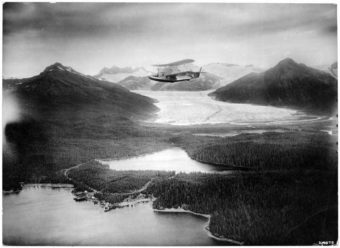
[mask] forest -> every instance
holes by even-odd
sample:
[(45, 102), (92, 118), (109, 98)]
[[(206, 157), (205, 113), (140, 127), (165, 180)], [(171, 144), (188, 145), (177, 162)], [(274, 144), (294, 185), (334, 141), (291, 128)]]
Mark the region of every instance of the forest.
[(173, 138), (173, 141), (183, 148), (192, 159), (204, 163), (229, 167), (244, 168), (259, 171), (264, 171), (273, 170), (277, 171), (296, 170), (329, 170), (337, 167), (337, 145), (335, 140), (330, 139), (329, 135), (320, 133), (297, 132), (279, 133), (268, 132), (263, 134), (243, 134), (233, 137), (220, 138), (200, 137), (189, 135)]
[[(5, 133), (8, 147), (13, 147), (13, 155), (5, 149), (3, 149), (4, 160), (3, 167), (3, 189), (7, 190), (20, 188), (20, 182), (33, 183), (63, 183), (67, 182), (64, 177), (60, 175), (59, 171), (94, 159), (108, 159), (106, 158), (118, 159), (126, 158), (161, 150), (171, 146), (168, 142), (169, 135), (165, 132), (159, 130), (140, 126), (128, 120), (113, 115), (109, 110), (103, 109), (98, 112), (97, 109), (90, 108), (86, 108), (76, 114), (68, 109), (61, 109), (52, 114), (40, 114), (46, 118), (37, 120), (26, 117), (21, 122), (8, 124), (5, 129)], [(110, 123), (115, 123), (114, 127)], [(103, 126), (109, 126), (104, 129)]]
[(206, 163), (217, 164), (238, 168), (244, 166), (250, 169), (246, 171), (235, 170), (232, 174), (205, 174), (199, 173), (179, 174), (172, 178), (165, 180), (154, 180), (146, 192), (152, 194), (157, 198), (153, 206), (157, 209), (180, 207), (196, 212), (211, 215), (210, 230), (214, 235), (236, 240), (249, 245), (311, 245), (323, 240), (337, 241), (337, 179), (337, 149), (336, 142), (326, 134), (300, 132), (278, 134), (273, 133), (257, 134), (245, 134), (226, 138), (196, 137), (189, 135), (174, 138), (173, 141), (182, 146), (193, 159)]
[(96, 161), (92, 161), (76, 168), (70, 170), (69, 175), (72, 179), (83, 184), (88, 186), (104, 194), (123, 193), (127, 193), (141, 188), (153, 178), (163, 179), (174, 175), (174, 172), (160, 171), (143, 170), (133, 171), (127, 171), (111, 170), (108, 165), (104, 165)]
[(211, 215), (210, 230), (214, 235), (243, 242), (247, 245), (311, 245), (321, 240), (337, 240), (337, 175), (335, 171), (327, 173), (288, 173), (284, 174), (276, 173), (252, 173), (244, 172), (231, 175), (193, 173), (189, 174), (179, 174), (175, 178), (164, 180), (157, 180), (147, 189), (147, 193), (152, 194), (157, 198), (152, 207), (158, 209), (183, 207), (194, 212)]
[(125, 198), (124, 193), (132, 192), (141, 188), (149, 181), (150, 185), (142, 192), (157, 197), (153, 204), (154, 209), (174, 208), (181, 207), (199, 213), (211, 215), (209, 229), (215, 236), (228, 238), (250, 245), (310, 245), (322, 240), (337, 241), (337, 154), (336, 147), (331, 138), (325, 134), (312, 134), (300, 132), (280, 134), (266, 133), (262, 135), (256, 134), (248, 134), (225, 138), (198, 137), (191, 135), (176, 136), (170, 140), (174, 144), (183, 147), (192, 158), (207, 163), (238, 166), (245, 165), (251, 169), (246, 171), (234, 170), (231, 174), (217, 173), (190, 173), (190, 174), (159, 171), (118, 171), (112, 170), (107, 166), (94, 161), (88, 163), (70, 171), (70, 177), (101, 192), (95, 194), (98, 199), (113, 203), (120, 202)]

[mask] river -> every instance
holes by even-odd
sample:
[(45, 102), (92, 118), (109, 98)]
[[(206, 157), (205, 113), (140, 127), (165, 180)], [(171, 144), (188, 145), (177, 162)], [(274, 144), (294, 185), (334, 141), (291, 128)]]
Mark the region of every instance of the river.
[(70, 188), (55, 189), (33, 185), (25, 186), (19, 194), (7, 195), (3, 197), (3, 243), (7, 245), (132, 245), (217, 245), (215, 241), (208, 236), (204, 229), (207, 219), (187, 214), (167, 214), (154, 212), (150, 203), (139, 204), (132, 208), (117, 209), (109, 212), (104, 212), (102, 208), (90, 202), (75, 202)]

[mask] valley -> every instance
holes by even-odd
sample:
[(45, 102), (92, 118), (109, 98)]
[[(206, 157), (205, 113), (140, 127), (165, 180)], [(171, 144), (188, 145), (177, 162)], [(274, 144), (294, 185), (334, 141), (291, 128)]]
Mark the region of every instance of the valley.
[(60, 64), (56, 64), (46, 68), (39, 76), (18, 81), (6, 81), (6, 86), (15, 96), (20, 97), (23, 115), (19, 121), (6, 124), (5, 133), (8, 144), (15, 148), (18, 155), (14, 160), (5, 155), (4, 166), (4, 190), (21, 189), (23, 183), (70, 183), (74, 185), (74, 192), (91, 192), (91, 199), (113, 208), (108, 214), (116, 211), (127, 202), (151, 201), (154, 210), (181, 209), (210, 216), (208, 229), (213, 239), (232, 240), (250, 245), (273, 244), (312, 244), (319, 240), (336, 240), (336, 224), (333, 220), (337, 214), (336, 188), (337, 182), (337, 129), (335, 116), (313, 113), (291, 108), (255, 105), (247, 103), (238, 104), (213, 100), (208, 94), (212, 91), (185, 92), (181, 91), (129, 91), (121, 86), (86, 76)]
[(338, 5), (333, 0), (320, 3), (283, 1), (274, 3), (246, 2), (156, 2), (106, 1), (102, 2), (58, 1), (50, 2), (8, 2), (3, 3), (2, 76), (2, 192), (2, 244), (9, 246), (293, 246), (337, 245), (339, 241), (338, 142)]

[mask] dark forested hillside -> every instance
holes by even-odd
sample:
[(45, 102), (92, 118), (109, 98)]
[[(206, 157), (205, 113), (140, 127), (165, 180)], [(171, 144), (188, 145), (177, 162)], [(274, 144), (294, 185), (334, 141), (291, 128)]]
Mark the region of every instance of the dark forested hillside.
[(278, 171), (295, 170), (324, 170), (335, 169), (337, 166), (337, 152), (335, 142), (331, 140), (327, 134), (316, 134), (312, 135), (304, 132), (278, 133), (272, 133), (268, 132), (263, 134), (243, 134), (233, 137), (223, 138), (213, 141), (195, 137), (186, 136), (175, 141), (184, 148), (192, 159), (202, 162), (234, 168), (244, 168), (254, 170), (274, 170)]
[(15, 93), (25, 100), (35, 104), (39, 107), (44, 106), (54, 106), (58, 107), (65, 104), (74, 106), (87, 104), (112, 108), (116, 113), (118, 110), (120, 115), (128, 116), (132, 115), (145, 114), (149, 111), (155, 111), (156, 109), (152, 99), (130, 92), (124, 88), (116, 84), (98, 80), (98, 79), (78, 73), (71, 68), (63, 66), (59, 62), (48, 67), (41, 73), (35, 77), (19, 80), (12, 80), (12, 84), (5, 79), (3, 84), (9, 87), (16, 84)]
[(188, 134), (175, 137), (168, 141), (184, 148), (191, 157), (206, 163), (219, 163), (227, 165), (247, 166), (252, 170), (242, 171), (235, 170), (218, 173), (178, 173), (151, 171), (115, 171), (96, 162), (91, 162), (71, 170), (69, 174), (72, 179), (80, 182), (85, 186), (89, 186), (101, 191), (96, 198), (113, 203), (123, 201), (125, 197), (120, 194), (139, 189), (148, 182), (148, 187), (143, 188), (143, 193), (157, 197), (153, 204), (154, 209), (163, 210), (167, 208), (181, 208), (203, 214), (211, 215), (209, 229), (216, 237), (223, 237), (241, 242), (247, 245), (310, 245), (322, 240), (336, 242), (337, 238), (337, 156), (336, 145), (327, 134), (318, 134), (305, 132), (285, 133), (245, 134), (227, 138), (203, 137), (192, 136)]
[(299, 64), (288, 58), (278, 63), (276, 66), (262, 73), (251, 73), (221, 88), (210, 94), (218, 100), (239, 103), (251, 103), (263, 105), (285, 106), (321, 113), (325, 113), (330, 114), (337, 108), (337, 82), (335, 78), (328, 73), (309, 67), (303, 64)]
[(156, 180), (146, 191), (158, 198), (154, 203), (154, 208), (159, 209), (179, 207), (203, 214), (211, 214), (209, 229), (215, 235), (242, 242), (247, 245), (312, 245), (321, 240), (336, 242), (337, 238), (337, 178), (336, 173), (303, 173), (299, 174), (291, 173), (278, 174), (278, 173), (219, 175), (195, 173), (178, 175), (171, 179), (163, 180)]
[(221, 138), (211, 137), (183, 136), (171, 139), (177, 145), (182, 146), (193, 159), (206, 163), (217, 164), (233, 168), (248, 167), (247, 171), (233, 171), (229, 174), (206, 174), (200, 173), (180, 174), (166, 180), (157, 180), (146, 190), (158, 198), (154, 203), (154, 208), (159, 209), (179, 207), (199, 213), (211, 215), (210, 230), (213, 234), (242, 242), (248, 245), (310, 245), (322, 240), (337, 241), (337, 144), (326, 134), (320, 134), (304, 132), (286, 133), (243, 134), (233, 137)]
[[(3, 80), (4, 90), (9, 89), (10, 98), (15, 99), (20, 116), (5, 125), (5, 135), (7, 139), (7, 145), (4, 149), (4, 189), (9, 188), (19, 180), (38, 182), (55, 178), (55, 171), (95, 158), (130, 156), (153, 149), (158, 140), (163, 139), (159, 136), (151, 139), (146, 138), (155, 134), (147, 128), (141, 128), (136, 124), (135, 120), (148, 117), (157, 110), (152, 99), (130, 92), (121, 86), (96, 79), (79, 73), (68, 67), (57, 63), (48, 67), (40, 74), (31, 78), (20, 80)], [(11, 108), (12, 101), (3, 103), (5, 107)], [(145, 137), (145, 140), (133, 141), (139, 137)], [(160, 150), (164, 145), (158, 144)], [(9, 178), (17, 178), (16, 182)], [(148, 142), (153, 142), (148, 147)], [(14, 155), (10, 158), (8, 154)]]
[(101, 164), (95, 161), (91, 161), (75, 169), (71, 169), (69, 175), (74, 181), (80, 182), (103, 193), (127, 193), (141, 188), (153, 178), (166, 178), (174, 175), (174, 172), (160, 171), (146, 170), (124, 171), (116, 170), (112, 170), (106, 165)]

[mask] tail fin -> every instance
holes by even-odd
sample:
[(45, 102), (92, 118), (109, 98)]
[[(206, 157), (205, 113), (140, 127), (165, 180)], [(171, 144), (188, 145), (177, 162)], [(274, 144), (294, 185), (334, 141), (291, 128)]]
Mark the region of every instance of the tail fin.
[(202, 67), (201, 67), (198, 74), (198, 76), (199, 78), (202, 71)]
[(201, 73), (203, 73), (202, 70), (202, 66), (198, 72), (193, 72), (192, 74), (192, 78), (199, 78)]

